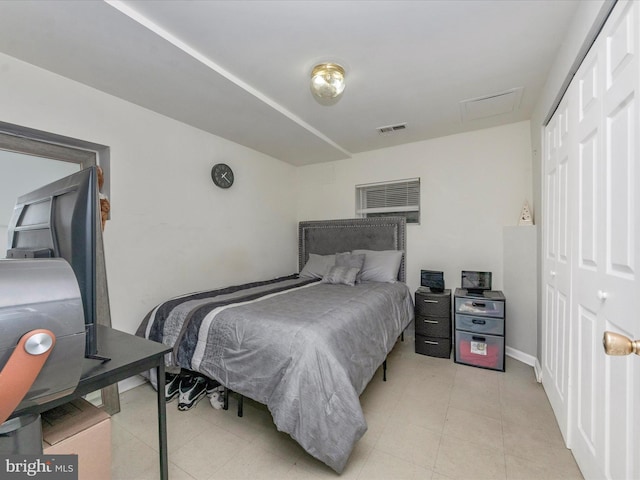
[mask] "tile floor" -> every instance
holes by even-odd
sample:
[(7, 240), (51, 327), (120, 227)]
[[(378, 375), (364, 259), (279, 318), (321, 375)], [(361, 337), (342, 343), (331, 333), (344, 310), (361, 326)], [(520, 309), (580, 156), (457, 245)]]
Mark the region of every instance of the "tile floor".
[[(532, 368), (508, 357), (505, 374), (456, 364), (452, 361), (414, 354), (412, 338), (396, 345), (388, 360), (388, 381), (383, 383), (378, 371), (360, 399), (370, 429), (356, 446), (345, 470), (341, 476), (307, 454), (287, 435), (277, 431), (266, 407), (245, 399), (243, 419), (236, 416), (236, 400), (232, 398), (229, 411), (214, 410), (205, 397), (192, 411), (178, 412), (176, 400), (167, 405), (169, 475), (172, 480), (257, 479), (312, 479), (327, 478), (400, 480), (405, 479), (435, 480), (452, 479), (582, 479), (570, 451), (565, 448), (549, 404), (541, 385), (536, 382)], [(112, 479), (158, 479), (156, 395), (148, 383), (121, 394), (121, 412), (113, 416)]]

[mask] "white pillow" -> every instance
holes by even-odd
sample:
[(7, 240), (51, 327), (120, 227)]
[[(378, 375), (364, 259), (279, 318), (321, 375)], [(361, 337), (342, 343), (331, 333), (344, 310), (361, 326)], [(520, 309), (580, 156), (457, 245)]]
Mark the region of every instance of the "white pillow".
[(393, 283), (397, 281), (398, 274), (402, 259), (403, 251), (393, 250), (378, 251), (368, 250), (353, 250), (351, 254), (365, 254), (365, 259), (363, 267), (361, 271), (361, 281), (371, 281)]
[(310, 254), (307, 262), (299, 274), (300, 277), (311, 278), (323, 278), (330, 268), (335, 265), (335, 255), (324, 255)]

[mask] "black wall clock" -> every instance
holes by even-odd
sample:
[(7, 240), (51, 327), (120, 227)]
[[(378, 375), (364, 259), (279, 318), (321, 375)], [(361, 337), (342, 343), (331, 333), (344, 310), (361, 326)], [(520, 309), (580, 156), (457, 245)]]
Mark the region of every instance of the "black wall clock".
[(228, 188), (232, 186), (234, 182), (234, 175), (232, 169), (227, 165), (223, 163), (219, 163), (214, 165), (211, 171), (211, 176), (213, 181), (215, 185), (221, 188)]

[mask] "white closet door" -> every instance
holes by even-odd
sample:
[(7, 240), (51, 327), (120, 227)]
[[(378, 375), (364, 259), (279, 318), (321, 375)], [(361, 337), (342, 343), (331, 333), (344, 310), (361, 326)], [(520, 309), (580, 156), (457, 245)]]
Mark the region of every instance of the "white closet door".
[(619, 2), (596, 43), (580, 68), (570, 88), (577, 92), (577, 229), (573, 246), (575, 253), (572, 271), (573, 284), (571, 302), (572, 352), (570, 420), (570, 446), (585, 478), (640, 479), (640, 357), (606, 357), (601, 343), (604, 330), (610, 330), (640, 339), (640, 202), (639, 189), (640, 159), (638, 101), (640, 90), (638, 70), (638, 5), (634, 2)]
[(569, 209), (569, 180), (570, 122), (569, 99), (565, 97), (545, 131), (545, 174), (544, 210), (546, 219), (544, 231), (543, 296), (543, 363), (542, 382), (555, 414), (566, 442), (568, 433), (568, 383), (570, 354), (569, 345), (569, 296), (571, 287)]

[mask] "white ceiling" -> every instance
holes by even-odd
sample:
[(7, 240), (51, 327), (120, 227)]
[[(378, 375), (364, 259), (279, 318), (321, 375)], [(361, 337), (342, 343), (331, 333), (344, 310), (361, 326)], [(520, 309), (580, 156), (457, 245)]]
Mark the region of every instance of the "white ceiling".
[[(1, 0), (0, 5), (0, 51), (7, 54), (290, 163), (300, 165), (348, 158), (356, 153), (528, 119), (579, 1), (575, 0), (463, 0), (385, 1), (345, 0), (299, 1), (129, 0), (120, 1), (80, 0)], [(345, 66), (347, 86), (343, 96), (333, 105), (321, 105), (309, 93), (309, 76), (313, 65), (329, 60)], [(385, 135), (378, 134), (377, 127), (406, 123), (406, 129)], [(459, 102), (494, 97), (492, 102)]]

